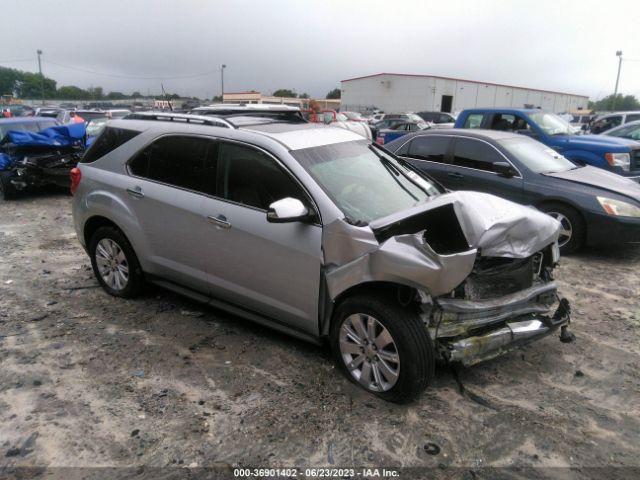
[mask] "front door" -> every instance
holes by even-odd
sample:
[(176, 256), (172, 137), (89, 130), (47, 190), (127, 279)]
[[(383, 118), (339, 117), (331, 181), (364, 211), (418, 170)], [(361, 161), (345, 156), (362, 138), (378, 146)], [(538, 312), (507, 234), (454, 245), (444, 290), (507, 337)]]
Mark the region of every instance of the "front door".
[(270, 204), (283, 198), (290, 197), (299, 199), (312, 210), (312, 203), (302, 187), (274, 158), (263, 151), (245, 144), (221, 142), (219, 147), (217, 191), (216, 196), (205, 199), (205, 209), (209, 220), (208, 247), (205, 260), (211, 295), (260, 314), (298, 330), (318, 335), (318, 307), (322, 256), (321, 245), (322, 230), (317, 218), (309, 222), (269, 223), (266, 214)]

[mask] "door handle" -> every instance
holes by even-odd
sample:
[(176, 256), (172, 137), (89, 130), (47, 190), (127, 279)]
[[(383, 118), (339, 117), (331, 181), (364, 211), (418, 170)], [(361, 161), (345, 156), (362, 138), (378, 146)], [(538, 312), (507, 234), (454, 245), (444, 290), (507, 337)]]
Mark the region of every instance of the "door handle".
[(457, 172), (447, 172), (447, 175), (451, 177), (459, 179), (464, 178), (464, 175), (461, 174)]
[(137, 186), (134, 186), (136, 187), (126, 189), (127, 193), (136, 198), (142, 198), (144, 197), (144, 193), (142, 191), (141, 187)]
[(218, 215), (217, 217), (211, 216), (207, 216), (207, 220), (211, 223), (222, 228), (227, 229), (231, 228), (231, 223), (227, 221), (226, 217), (223, 215)]

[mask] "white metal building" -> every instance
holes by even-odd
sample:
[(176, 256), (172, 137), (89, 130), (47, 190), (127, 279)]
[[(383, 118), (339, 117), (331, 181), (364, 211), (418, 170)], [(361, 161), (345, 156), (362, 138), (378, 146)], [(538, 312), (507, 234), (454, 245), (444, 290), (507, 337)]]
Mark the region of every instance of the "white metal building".
[(557, 113), (588, 109), (588, 96), (581, 95), (467, 80), (429, 75), (420, 75), (382, 73), (373, 75), (342, 80), (341, 87), (342, 110), (366, 111), (376, 108), (389, 113), (429, 111), (457, 112), (467, 108), (482, 107), (495, 107), (536, 108)]

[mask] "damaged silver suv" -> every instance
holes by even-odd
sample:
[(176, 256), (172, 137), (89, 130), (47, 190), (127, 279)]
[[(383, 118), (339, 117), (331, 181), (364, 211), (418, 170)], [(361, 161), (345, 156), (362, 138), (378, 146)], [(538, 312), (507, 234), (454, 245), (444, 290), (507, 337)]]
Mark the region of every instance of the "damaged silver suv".
[(393, 402), (408, 401), (426, 387), (433, 375), (436, 360), (471, 365), (561, 330), (566, 338), (569, 319), (569, 302), (558, 297), (552, 274), (559, 258), (557, 240), (561, 224), (545, 214), (490, 195), (472, 192), (450, 192), (380, 147), (347, 130), (304, 123), (294, 118), (245, 114), (222, 118), (155, 114), (110, 122), (72, 174), (73, 212), (78, 238), (89, 254), (97, 280), (111, 296), (135, 297), (145, 280), (316, 344), (328, 339), (335, 359), (348, 378), (368, 391)]

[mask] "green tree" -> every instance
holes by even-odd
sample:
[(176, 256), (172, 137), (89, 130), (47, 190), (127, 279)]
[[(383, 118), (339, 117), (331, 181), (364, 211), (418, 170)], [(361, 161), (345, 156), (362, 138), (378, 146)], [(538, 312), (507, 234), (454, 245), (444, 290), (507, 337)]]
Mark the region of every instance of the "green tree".
[(102, 99), (104, 96), (104, 92), (102, 87), (100, 86), (96, 86), (98, 87), (90, 87), (88, 90), (91, 99), (98, 100)]
[(310, 97), (308, 93), (304, 93), (300, 95), (299, 98), (304, 99), (309, 99)]
[(28, 72), (24, 72), (22, 82), (20, 96), (23, 98), (40, 98), (44, 89), (44, 98), (55, 98), (56, 92), (56, 82), (53, 80), (38, 74)]
[(131, 95), (131, 97), (136, 98), (142, 97), (143, 95), (138, 91), (134, 91)]
[(76, 86), (61, 86), (57, 91), (56, 98), (64, 100), (85, 100), (90, 98), (90, 93), (86, 90), (80, 88)]
[(120, 92), (114, 91), (116, 92), (109, 92), (105, 97), (111, 100), (119, 100), (128, 98), (126, 95), (121, 92)]
[(338, 88), (336, 88), (327, 93), (326, 98), (327, 99), (340, 99), (341, 97), (341, 90)]
[(617, 111), (636, 110), (640, 110), (640, 103), (636, 97), (632, 95), (617, 94), (614, 98), (613, 94), (595, 102), (589, 102), (589, 108), (596, 111)]
[(279, 89), (273, 92), (273, 96), (278, 97), (284, 97), (297, 98), (297, 94), (292, 90), (288, 89)]

